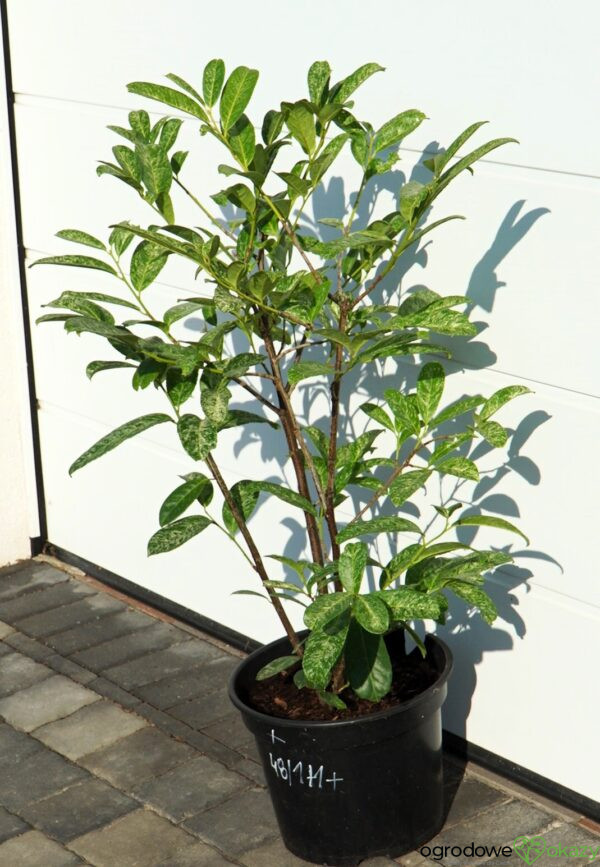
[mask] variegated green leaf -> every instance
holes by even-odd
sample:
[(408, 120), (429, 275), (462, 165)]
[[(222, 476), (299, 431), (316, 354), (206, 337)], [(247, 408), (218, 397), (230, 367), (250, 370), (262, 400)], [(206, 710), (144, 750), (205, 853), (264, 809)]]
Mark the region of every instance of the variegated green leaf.
[(218, 100), (222, 89), (225, 77), (225, 65), (222, 59), (212, 59), (205, 67), (203, 74), (203, 94), (206, 104), (210, 107), (214, 106)]
[[(368, 549), (366, 544), (358, 542), (346, 545), (339, 558), (339, 578), (345, 590), (349, 593), (355, 594), (359, 591), (364, 571), (367, 564), (368, 554)], [(338, 542), (340, 538), (338, 534)]]
[(486, 400), (479, 414), (480, 421), (484, 421), (494, 414), (503, 406), (508, 402), (520, 395), (531, 393), (530, 389), (524, 386), (518, 385), (503, 388), (494, 393), (490, 398)]
[(177, 426), (180, 440), (186, 452), (195, 460), (204, 460), (217, 443), (217, 431), (213, 423), (206, 419), (200, 420), (197, 416), (190, 414), (184, 414), (179, 420)]
[(63, 255), (46, 257), (36, 260), (30, 267), (38, 265), (47, 264), (62, 265), (66, 266), (87, 268), (97, 270), (104, 271), (113, 275), (117, 276), (115, 269), (107, 263), (93, 257), (74, 254)]
[(389, 496), (393, 504), (397, 506), (401, 505), (426, 483), (431, 474), (431, 470), (414, 470), (408, 472), (402, 473), (391, 485), (389, 489)]
[(293, 655), (289, 655), (287, 656), (282, 656), (270, 661), (257, 672), (256, 676), (256, 680), (260, 681), (265, 680), (292, 667), (296, 664), (300, 662), (300, 657)]
[(336, 592), (331, 594), (323, 595), (318, 596), (306, 610), (304, 614), (304, 622), (307, 627), (312, 630), (321, 630), (329, 623), (335, 620), (348, 611), (352, 601), (352, 595), (342, 592)]
[(362, 628), (359, 623), (353, 621), (348, 632), (344, 656), (345, 662), (346, 674), (353, 689), (359, 697), (374, 702), (378, 701), (389, 691), (392, 681), (392, 670), (390, 658), (382, 636), (373, 634)]
[(204, 516), (190, 516), (178, 520), (162, 528), (151, 537), (148, 543), (148, 556), (168, 552), (180, 546), (201, 532), (209, 525), (213, 522), (208, 518)]
[(487, 526), (505, 530), (517, 534), (523, 538), (529, 546), (530, 542), (527, 536), (513, 524), (505, 519), (496, 516), (474, 515), (471, 515), (460, 518), (452, 526)]
[(226, 134), (244, 112), (250, 100), (258, 79), (259, 71), (239, 65), (231, 74), (225, 84), (220, 101), (220, 116), (223, 130)]
[(388, 533), (411, 532), (422, 534), (420, 528), (413, 522), (405, 518), (394, 516), (384, 516), (365, 521), (354, 521), (338, 533), (337, 538), (338, 543), (346, 542), (349, 539), (371, 534)]
[(476, 607), (482, 617), (488, 624), (492, 624), (498, 615), (497, 609), (494, 603), (487, 593), (480, 588), (468, 583), (460, 581), (451, 581), (446, 586), (470, 605)]
[(205, 506), (209, 504), (213, 495), (213, 486), (211, 481), (201, 473), (190, 473), (185, 478), (184, 483), (176, 488), (165, 500), (160, 508), (159, 521), (161, 526), (170, 523), (180, 516), (189, 506), (198, 501)]
[(308, 685), (314, 688), (324, 689), (328, 684), (332, 670), (341, 655), (346, 637), (347, 627), (334, 632), (328, 632), (312, 631), (307, 640), (302, 660), (302, 669), (305, 675)]
[(105, 454), (132, 437), (141, 433), (155, 425), (173, 421), (168, 415), (161, 413), (154, 413), (137, 418), (122, 425), (97, 441), (94, 445), (84, 452), (69, 468), (70, 476), (77, 470)]
[(56, 236), (62, 239), (94, 248), (102, 250), (106, 249), (102, 241), (87, 233), (79, 230), (71, 229), (64, 229), (56, 233)]
[(376, 593), (365, 595), (360, 595), (356, 596), (353, 606), (353, 615), (361, 626), (367, 631), (374, 634), (383, 634), (388, 630), (390, 622), (389, 611), (384, 602)]
[(447, 459), (436, 465), (435, 469), (439, 472), (475, 481), (479, 481), (479, 472), (474, 462), (464, 457), (456, 457)]
[(427, 422), (432, 418), (440, 402), (444, 387), (445, 375), (443, 366), (437, 362), (428, 362), (422, 369), (419, 375), (417, 385), (417, 402), (423, 419)]

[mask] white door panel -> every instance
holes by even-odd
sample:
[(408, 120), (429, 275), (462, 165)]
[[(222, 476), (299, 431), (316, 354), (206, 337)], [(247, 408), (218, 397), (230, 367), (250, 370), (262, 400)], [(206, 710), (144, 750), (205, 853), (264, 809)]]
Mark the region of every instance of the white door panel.
[[(29, 259), (76, 248), (53, 237), (58, 228), (80, 228), (105, 238), (107, 225), (126, 219), (148, 225), (154, 216), (134, 193), (113, 179), (95, 177), (95, 161), (108, 158), (117, 138), (105, 125), (123, 123), (128, 109), (160, 107), (126, 92), (125, 83), (135, 79), (157, 80), (170, 69), (198, 83), (204, 62), (214, 55), (261, 68), (253, 109), (255, 119), (281, 99), (304, 94), (306, 68), (314, 58), (329, 58), (340, 76), (366, 61), (379, 60), (389, 70), (366, 84), (357, 108), (378, 122), (407, 107), (422, 107), (430, 118), (409, 141), (381, 207), (391, 209), (395, 190), (412, 171), (421, 149), (449, 141), (473, 120), (491, 119), (476, 141), (512, 134), (522, 142), (491, 154), (472, 177), (465, 174), (438, 200), (432, 219), (457, 212), (468, 218), (440, 228), (406, 271), (381, 286), (406, 292), (423, 283), (443, 294), (468, 293), (483, 331), (472, 341), (455, 345), (458, 364), (448, 364), (447, 399), (523, 381), (536, 392), (507, 406), (498, 418), (516, 431), (510, 447), (483, 456), (481, 482), (461, 484), (456, 493), (466, 509), (478, 508), (514, 520), (532, 538), (529, 550), (517, 538), (479, 530), (463, 537), (477, 545), (509, 546), (519, 554), (516, 567), (496, 572), (490, 584), (502, 616), (491, 631), (457, 602), (445, 631), (457, 659), (445, 715), (445, 726), (476, 744), (592, 798), (599, 797), (597, 775), (590, 759), (598, 713), (597, 698), (590, 695), (588, 662), (598, 657), (600, 594), (591, 548), (598, 526), (596, 453), (599, 431), (598, 287), (600, 280), (600, 161), (597, 144), (600, 122), (591, 109), (599, 89), (597, 50), (600, 10), (592, 0), (574, 0), (566, 17), (558, 0), (488, 4), (435, 0), (426, 7), (383, 0), (371, 29), (377, 38), (364, 40), (364, 3), (307, 0), (300, 11), (268, 0), (261, 5), (261, 42), (247, 39), (255, 26), (255, 9), (233, 0), (222, 19), (191, 0), (173, 0), (168, 9), (156, 0), (86, 4), (70, 1), (8, 0), (24, 237)], [(109, 371), (88, 382), (83, 371), (88, 361), (111, 357), (100, 339), (62, 335), (60, 325), (32, 329), (50, 541), (143, 587), (263, 642), (281, 631), (267, 603), (231, 591), (256, 588), (257, 578), (235, 547), (214, 527), (171, 555), (146, 558), (146, 541), (158, 527), (158, 506), (192, 464), (180, 451), (173, 425), (159, 425), (69, 478), (68, 467), (90, 444), (125, 420), (164, 408), (155, 389), (132, 393), (127, 371)], [(217, 459), (228, 478), (281, 479), (286, 452), (269, 427), (262, 425), (226, 433), (219, 444)], [(41, 306), (68, 288), (116, 292), (112, 279), (98, 272), (39, 267), (27, 272), (32, 319), (46, 311)], [(229, 183), (215, 171), (223, 152), (189, 120), (180, 133), (180, 147), (193, 150), (182, 177), (203, 200)], [(299, 513), (277, 502), (262, 505), (251, 525), (263, 552), (302, 556)], [(144, 299), (157, 311), (207, 289), (190, 264), (171, 261)], [(351, 192), (356, 169), (349, 153), (339, 159), (333, 181), (314, 200), (317, 219)], [(359, 406), (369, 396), (359, 381), (352, 381), (350, 438), (365, 429)], [(413, 364), (386, 364), (384, 387), (414, 382)], [(302, 385), (295, 398), (317, 423), (329, 410), (323, 395), (311, 400)], [(199, 217), (191, 202), (176, 198), (177, 221), (194, 224)], [(427, 520), (432, 505), (416, 500), (411, 512)], [(262, 412), (242, 390), (234, 404)], [(290, 604), (290, 616), (300, 626), (302, 609)], [(201, 317), (194, 317), (180, 328), (199, 329)]]

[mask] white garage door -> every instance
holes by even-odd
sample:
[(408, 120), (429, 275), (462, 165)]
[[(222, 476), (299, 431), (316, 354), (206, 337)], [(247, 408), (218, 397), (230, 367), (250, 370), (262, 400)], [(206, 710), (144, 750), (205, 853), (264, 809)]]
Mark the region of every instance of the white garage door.
[[(600, 11), (594, 0), (573, 0), (567, 17), (559, 0), (484, 4), (471, 0), (422, 4), (382, 0), (370, 19), (364, 4), (347, 0), (210, 4), (181, 0), (105, 0), (101, 2), (8, 0), (24, 235), (29, 261), (45, 254), (70, 251), (52, 236), (58, 228), (78, 227), (97, 234), (121, 219), (150, 223), (142, 203), (111, 179), (97, 180), (94, 167), (116, 141), (105, 125), (119, 123), (144, 101), (126, 94), (125, 85), (130, 80), (157, 80), (169, 70), (197, 82), (205, 62), (214, 56), (260, 68), (261, 76), (253, 106), (256, 118), (281, 99), (303, 94), (306, 68), (316, 58), (328, 58), (340, 76), (373, 59), (388, 69), (361, 90), (359, 108), (378, 122), (407, 107), (421, 107), (429, 117), (401, 154), (407, 166), (435, 142), (447, 143), (472, 121), (490, 118), (489, 137), (514, 134), (522, 143), (496, 153), (447, 192), (445, 213), (465, 213), (469, 222), (450, 224), (416, 261), (405, 280), (406, 287), (424, 282), (441, 293), (468, 293), (477, 305), (475, 318), (491, 325), (464, 356), (464, 369), (449, 379), (456, 393), (490, 391), (520, 380), (536, 392), (514, 409), (515, 438), (506, 456), (489, 461), (487, 479), (472, 492), (472, 501), (491, 513), (518, 518), (534, 542), (515, 569), (495, 575), (495, 596), (504, 600), (509, 589), (515, 605), (501, 604), (503, 618), (492, 631), (465, 617), (446, 631), (457, 658), (444, 726), (474, 743), (590, 798), (600, 798), (598, 765), (593, 760), (599, 719), (594, 669), (600, 648), (598, 579), (592, 542), (597, 536), (598, 354), (597, 350), (600, 216), (600, 176), (597, 45)], [(157, 408), (153, 390), (134, 395), (117, 371), (87, 383), (84, 363), (105, 353), (93, 337), (77, 340), (47, 326), (33, 331), (49, 539), (54, 544), (233, 629), (265, 642), (279, 634), (278, 624), (265, 604), (230, 592), (256, 580), (229, 542), (205, 535), (168, 557), (147, 559), (144, 544), (157, 525), (157, 508), (179, 474), (190, 470), (169, 433), (157, 427), (69, 479), (66, 468), (89, 444), (121, 422)], [(283, 456), (274, 437), (254, 434), (237, 446), (235, 435), (218, 449), (229, 478), (279, 478)], [(34, 318), (42, 304), (66, 289), (109, 289), (110, 277), (42, 268), (29, 272), (29, 298)], [(263, 552), (277, 551), (290, 538), (290, 516), (271, 505), (262, 508), (254, 524)], [(195, 291), (191, 273), (170, 265), (150, 299), (160, 310)], [(206, 167), (214, 162), (213, 146), (204, 138), (205, 160), (190, 164), (188, 179), (202, 194), (219, 190), (220, 180)], [(198, 145), (193, 123), (181, 138)], [(179, 221), (195, 220), (182, 202)]]

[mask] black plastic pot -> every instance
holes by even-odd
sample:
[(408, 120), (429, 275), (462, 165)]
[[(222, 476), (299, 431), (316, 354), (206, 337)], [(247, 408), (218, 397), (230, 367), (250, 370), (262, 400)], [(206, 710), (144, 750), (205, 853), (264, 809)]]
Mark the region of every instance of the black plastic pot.
[(440, 676), (435, 683), (418, 696), (391, 709), (354, 719), (340, 722), (287, 720), (255, 711), (247, 702), (248, 691), (258, 670), (274, 657), (291, 653), (287, 638), (276, 641), (254, 652), (240, 664), (233, 674), (229, 686), (230, 699), (241, 712), (246, 726), (255, 736), (283, 840), (290, 851), (305, 860), (328, 865), (354, 865), (369, 857), (385, 855), (395, 858), (424, 844), (439, 831), (443, 823), (443, 786), (441, 708), (447, 693), (447, 680), (452, 668), (452, 656), (447, 646), (436, 636), (427, 636), (428, 659)]

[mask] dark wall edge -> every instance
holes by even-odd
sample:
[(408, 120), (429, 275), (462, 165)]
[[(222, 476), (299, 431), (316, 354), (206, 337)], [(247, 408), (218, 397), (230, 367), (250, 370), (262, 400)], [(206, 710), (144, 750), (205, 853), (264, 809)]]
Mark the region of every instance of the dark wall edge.
[[(19, 174), (17, 156), (15, 115), (8, 19), (7, 0), (0, 0), (0, 11), (4, 60), (7, 111), (12, 177), (12, 188), (15, 212), (15, 223), (18, 252), (20, 291), (24, 329), (24, 340), (32, 434), (33, 456), (40, 536), (38, 538), (44, 541), (47, 537), (47, 521), (42, 466), (40, 435), (37, 413), (37, 402), (33, 358), (32, 342), (26, 276), (25, 253), (20, 195)], [(36, 541), (32, 540), (32, 552)]]
[[(189, 609), (64, 549), (49, 543), (44, 547), (47, 553), (68, 564), (75, 566), (108, 586), (126, 593), (132, 597), (211, 635), (245, 652), (250, 652), (260, 647), (260, 643), (228, 627)], [(491, 752), (445, 730), (443, 734), (444, 749), (462, 761), (472, 761), (538, 794), (600, 822), (600, 804), (580, 794)]]

